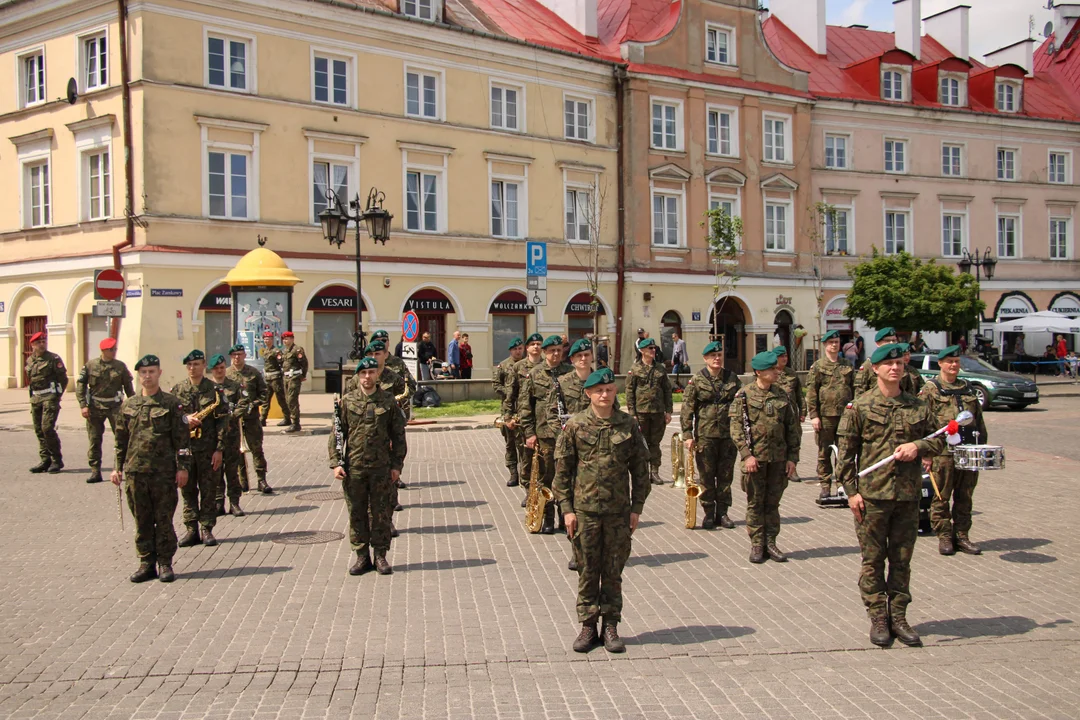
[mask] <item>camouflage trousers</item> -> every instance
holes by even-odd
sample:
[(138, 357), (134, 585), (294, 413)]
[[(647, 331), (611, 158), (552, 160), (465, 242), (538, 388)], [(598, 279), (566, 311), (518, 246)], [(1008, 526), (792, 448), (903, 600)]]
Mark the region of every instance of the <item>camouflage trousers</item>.
[(56, 431), (56, 424), (60, 408), (59, 400), (46, 400), (38, 403), (31, 403), (32, 422), (39, 445), (39, 455), (42, 462), (62, 460), (61, 442)]
[(184, 525), (194, 530), (198, 524), (213, 529), (216, 523), (217, 492), (214, 472), (212, 468), (212, 450), (208, 447), (198, 449), (192, 448), (188, 482), (180, 491), (183, 501), (182, 520)]
[(555, 474), (556, 466), (554, 455), (557, 439), (555, 438), (542, 438), (538, 437), (536, 443), (536, 451), (540, 453), (540, 461), (542, 485), (550, 489), (552, 486)]
[(346, 479), (342, 482), (345, 500), (349, 517), (349, 533), (351, 548), (356, 552), (367, 553), (372, 549), (378, 554), (384, 554), (388, 551), (391, 541), (391, 523), (393, 507), (391, 500), (394, 484), (391, 480), (389, 468), (374, 469), (367, 468), (360, 470), (350, 470)]
[(785, 460), (776, 462), (759, 462), (758, 472), (748, 473), (743, 465), (742, 486), (747, 495), (746, 526), (752, 545), (763, 545), (776, 539), (780, 531), (780, 516), (779, 505), (788, 483)]
[[(919, 501), (872, 500), (864, 498), (865, 513), (861, 523), (856, 520), (855, 527), (861, 550), (862, 562), (859, 580), (860, 594), (870, 617), (884, 616), (890, 612), (903, 614), (912, 598), (910, 594), (910, 564), (918, 532)], [(888, 577), (884, 568), (888, 559)]]
[(517, 432), (503, 427), (501, 431), (504, 441), (505, 451), (504, 455), (506, 467), (511, 470), (511, 474), (514, 475), (518, 473), (518, 447)]
[[(243, 419), (243, 433), (251, 452), (252, 460), (258, 479), (265, 481), (267, 472), (267, 464), (263, 447), (264, 432), (256, 415), (252, 414)], [(249, 482), (246, 459), (241, 452), (237, 457), (236, 463), (238, 468), (239, 484), (241, 488), (249, 488)], [(239, 452), (239, 438), (237, 438), (237, 448)]]
[(233, 505), (238, 505), (242, 492), (239, 471), (244, 459), (240, 451), (240, 441), (238, 429), (231, 427), (229, 432), (226, 436), (222, 463), (218, 470), (213, 472), (216, 493), (215, 498), (218, 506), (223, 506), (226, 496)]
[(92, 471), (100, 471), (102, 458), (102, 445), (105, 425), (107, 420), (111, 431), (115, 438), (116, 423), (119, 416), (119, 404), (112, 410), (97, 409), (92, 407), (89, 410), (89, 416), (86, 420), (86, 427), (89, 441), (88, 456), (88, 463)]
[(514, 432), (518, 462), (518, 471), (521, 485), (527, 494), (534, 451), (526, 446), (524, 434), (519, 426)]
[(639, 413), (636, 417), (649, 450), (650, 462), (650, 468), (654, 471), (659, 470), (662, 460), (661, 445), (666, 429), (665, 413)]
[(726, 514), (732, 503), (731, 487), (733, 480), (734, 468), (738, 453), (736, 446), (730, 438), (699, 438), (695, 443), (695, 456), (698, 475), (697, 482), (703, 487), (699, 499), (706, 517), (714, 513), (716, 517)]
[(820, 416), (821, 430), (815, 433), (818, 450), (817, 472), (819, 481), (822, 487), (830, 486), (834, 469), (832, 463), (830, 446), (837, 444), (837, 430), (841, 417)]
[(578, 526), (575, 540), (579, 549), (579, 577), (577, 603), (578, 620), (583, 623), (594, 623), (601, 615), (607, 623), (620, 623), (623, 604), (622, 591), (622, 573), (631, 551), (631, 535), (629, 525), (629, 513), (599, 514), (580, 512), (576, 514)]
[(285, 378), (285, 397), (287, 410), (285, 410), (286, 417), (291, 420), (293, 426), (300, 426), (300, 412), (299, 399), (302, 383), (301, 376), (297, 375), (292, 377)]
[(935, 533), (940, 537), (951, 537), (955, 534), (965, 534), (969, 532), (972, 524), (973, 495), (979, 478), (978, 472), (956, 469), (952, 455), (934, 457), (932, 468), (942, 499), (932, 498), (930, 512), (931, 523)]
[(264, 424), (268, 417), (272, 399), (276, 398), (279, 406), (283, 412), (285, 420), (290, 420), (289, 411), (289, 407), (286, 401), (284, 379), (280, 376), (273, 379), (267, 379), (268, 391), (268, 396), (266, 404), (261, 407), (261, 420)]
[(178, 501), (175, 472), (171, 470), (160, 473), (125, 473), (126, 493), (128, 507), (135, 521), (135, 549), (140, 561), (170, 563), (177, 549), (177, 538), (174, 528), (173, 519)]

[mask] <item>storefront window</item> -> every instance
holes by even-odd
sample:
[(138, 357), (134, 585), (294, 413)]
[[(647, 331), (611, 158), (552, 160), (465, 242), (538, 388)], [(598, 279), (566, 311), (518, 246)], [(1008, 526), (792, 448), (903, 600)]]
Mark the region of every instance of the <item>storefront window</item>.
[(579, 339), (584, 338), (586, 334), (593, 332), (593, 318), (590, 316), (570, 316), (568, 319), (568, 340), (572, 343)]
[(228, 356), (228, 352), (233, 343), (231, 328), (231, 312), (204, 312), (205, 351), (208, 358), (219, 353)]
[(509, 343), (516, 337), (525, 338), (526, 316), (514, 315), (496, 315), (492, 317), (493, 338), (493, 367), (510, 355), (508, 348)]
[(347, 364), (352, 347), (352, 334), (356, 321), (355, 314), (340, 312), (315, 312), (314, 317), (314, 336), (313, 340), (314, 368), (328, 368), (337, 369), (339, 360)]

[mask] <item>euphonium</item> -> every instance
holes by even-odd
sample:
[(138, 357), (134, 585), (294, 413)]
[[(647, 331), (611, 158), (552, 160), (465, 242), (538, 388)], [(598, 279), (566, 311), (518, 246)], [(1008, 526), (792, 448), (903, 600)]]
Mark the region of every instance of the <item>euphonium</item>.
[(686, 450), (685, 463), (685, 528), (690, 529), (696, 528), (696, 519), (698, 499), (703, 487), (696, 482), (695, 474), (696, 468), (696, 449)]
[(685, 457), (685, 451), (683, 443), (683, 437), (681, 433), (675, 433), (672, 438), (671, 443), (671, 455), (673, 483), (672, 487), (681, 489), (686, 486), (684, 473)]
[(534, 449), (530, 473), (529, 489), (526, 503), (525, 520), (525, 526), (530, 533), (538, 533), (541, 529), (547, 504), (554, 499), (552, 491), (541, 484), (540, 469), (540, 449)]
[[(221, 397), (219, 393), (215, 392), (215, 402), (198, 412), (193, 414), (190, 416), (200, 421), (208, 416), (220, 405)], [(194, 439), (199, 439), (202, 435), (202, 429), (201, 426), (190, 431), (190, 437)]]

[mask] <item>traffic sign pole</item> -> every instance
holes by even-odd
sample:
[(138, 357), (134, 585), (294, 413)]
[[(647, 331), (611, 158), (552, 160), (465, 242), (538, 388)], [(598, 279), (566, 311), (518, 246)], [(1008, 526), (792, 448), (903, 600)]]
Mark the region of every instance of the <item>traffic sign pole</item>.
[(419, 320), (418, 316), (414, 311), (410, 310), (403, 315), (402, 324), (402, 332), (403, 360), (414, 365), (413, 370), (415, 376), (420, 377), (417, 349), (416, 341), (419, 335)]

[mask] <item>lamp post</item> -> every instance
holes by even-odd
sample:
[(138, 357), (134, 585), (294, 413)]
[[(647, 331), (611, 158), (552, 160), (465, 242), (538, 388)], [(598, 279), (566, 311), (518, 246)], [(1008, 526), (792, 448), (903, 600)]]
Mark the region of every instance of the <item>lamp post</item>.
[(392, 214), (383, 208), (385, 194), (373, 187), (369, 191), (364, 211), (360, 211), (361, 200), (358, 194), (348, 204), (347, 210), (336, 193), (332, 191), (327, 192), (328, 205), (326, 210), (319, 213), (319, 219), (326, 241), (340, 248), (347, 239), (348, 224), (352, 221), (355, 225), (356, 300), (357, 330), (353, 334), (353, 348), (349, 359), (358, 360), (364, 356), (365, 335), (362, 325), (362, 305), (361, 283), (362, 269), (360, 242), (360, 227), (363, 222), (372, 241), (385, 243), (389, 239)]
[[(958, 262), (958, 267), (961, 273), (970, 274), (971, 268), (975, 269), (976, 280), (979, 284), (978, 295), (978, 299), (981, 300), (981, 272), (984, 272), (987, 279), (989, 280), (993, 278), (996, 265), (998, 261), (991, 255), (991, 249), (988, 245), (983, 253), (976, 249), (974, 255), (970, 254), (966, 248), (963, 251), (962, 259)], [(981, 327), (979, 330), (981, 336)]]

